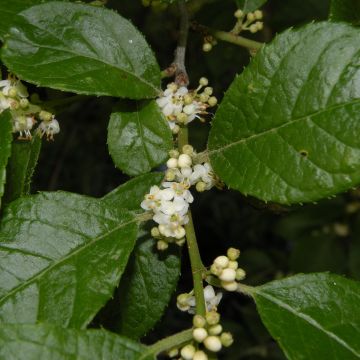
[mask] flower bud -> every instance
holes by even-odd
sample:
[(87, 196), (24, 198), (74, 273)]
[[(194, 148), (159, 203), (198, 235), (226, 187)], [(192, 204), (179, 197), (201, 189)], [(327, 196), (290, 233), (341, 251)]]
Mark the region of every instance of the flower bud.
[(178, 166), (178, 160), (175, 158), (170, 158), (167, 162), (166, 164), (169, 169), (177, 168)]
[(234, 281), (236, 277), (236, 273), (234, 269), (226, 268), (225, 268), (219, 276), (219, 279), (224, 281), (227, 282), (232, 282)]
[(226, 281), (221, 281), (221, 286), (226, 290), (232, 292), (237, 290), (238, 286), (237, 282), (235, 281), (228, 282)]
[(176, 175), (174, 171), (172, 170), (174, 169), (168, 169), (165, 174), (165, 178), (166, 180), (171, 182), (175, 180)]
[(170, 158), (178, 158), (179, 156), (180, 155), (178, 150), (174, 149), (173, 149), (169, 151), (169, 154)]
[(206, 314), (206, 319), (207, 323), (211, 326), (218, 324), (220, 320), (220, 314), (215, 311), (211, 311)]
[(206, 87), (204, 90), (205, 93), (210, 96), (213, 94), (213, 88), (211, 87)]
[(215, 106), (217, 103), (218, 102), (216, 97), (213, 96), (209, 98), (208, 103), (211, 107)]
[(213, 264), (212, 264), (210, 268), (210, 271), (213, 275), (218, 276), (222, 273), (223, 269), (224, 268), (217, 266), (219, 265)]
[(21, 99), (20, 100), (20, 107), (24, 109), (24, 108), (28, 107), (29, 103), (28, 99), (24, 98), (23, 98)]
[(216, 258), (215, 259), (213, 263), (222, 268), (226, 268), (227, 267), (229, 263), (229, 259), (225, 256), (219, 256)]
[(156, 238), (160, 237), (160, 233), (158, 227), (153, 227), (151, 230), (151, 236), (155, 238)]
[(180, 353), (183, 359), (186, 360), (192, 360), (196, 350), (194, 346), (190, 344), (188, 344), (181, 349)]
[(255, 18), (258, 20), (262, 19), (263, 17), (263, 12), (260, 10), (256, 10), (254, 13)]
[(175, 84), (177, 83), (171, 82), (173, 83), (169, 83), (167, 86), (167, 88), (173, 92), (176, 92), (178, 88), (179, 87)]
[(187, 168), (191, 166), (192, 164), (192, 160), (190, 156), (186, 154), (181, 154), (179, 157), (178, 162), (178, 166), (182, 168)]
[(52, 114), (49, 112), (42, 110), (39, 114), (39, 118), (44, 121), (48, 122), (52, 120)]
[(193, 155), (194, 151), (194, 149), (191, 145), (187, 144), (183, 146), (182, 151), (185, 155), (186, 154), (190, 156)]
[(184, 97), (184, 104), (187, 105), (191, 104), (193, 102), (193, 98), (190, 94), (186, 94)]
[(193, 360), (208, 360), (208, 357), (204, 351), (199, 350), (197, 351), (196, 351), (194, 355)]
[(186, 105), (183, 109), (183, 112), (187, 115), (191, 115), (195, 113), (195, 105), (193, 104), (188, 104), (190, 105)]
[(172, 133), (176, 135), (177, 134), (179, 133), (180, 129), (181, 128), (177, 125), (175, 125), (172, 130)]
[(258, 28), (256, 24), (252, 24), (249, 28), (249, 31), (252, 33), (256, 33), (258, 30)]
[(209, 336), (204, 340), (204, 344), (207, 349), (213, 352), (218, 352), (221, 350), (222, 346), (222, 344), (218, 336)]
[(160, 251), (165, 251), (168, 247), (168, 243), (162, 240), (159, 240), (157, 243), (157, 249)]
[(238, 266), (238, 262), (236, 261), (229, 261), (229, 263), (228, 268), (230, 269), (237, 270)]
[(246, 273), (243, 269), (239, 268), (236, 271), (236, 279), (237, 281), (241, 281), (241, 280), (245, 279), (246, 275)]
[(177, 121), (180, 123), (186, 123), (188, 119), (188, 115), (182, 112), (180, 113), (176, 116)]
[(190, 296), (188, 293), (182, 293), (177, 296), (177, 302), (181, 305), (188, 305), (188, 300)]
[(200, 181), (198, 182), (197, 182), (195, 187), (198, 192), (204, 192), (206, 189), (206, 184), (204, 182)]
[(186, 232), (184, 228), (181, 226), (179, 226), (175, 231), (174, 229), (175, 238), (177, 239), (181, 239), (185, 236)]
[(208, 329), (210, 335), (217, 335), (221, 334), (222, 330), (223, 330), (221, 325), (219, 324), (212, 326)]
[(232, 345), (234, 340), (232, 334), (228, 332), (225, 332), (221, 334), (220, 339), (221, 342), (224, 347), (228, 347)]
[(206, 339), (208, 335), (207, 331), (203, 328), (195, 328), (193, 331), (193, 339), (197, 342), (201, 343), (202, 342)]
[(209, 52), (211, 51), (213, 47), (211, 43), (206, 42), (206, 43), (203, 44), (202, 50), (205, 52)]
[(186, 238), (182, 238), (175, 241), (175, 243), (179, 246), (183, 246), (186, 240), (184, 239)]
[(238, 19), (242, 18), (244, 14), (242, 10), (240, 9), (239, 9), (235, 11), (234, 16)]
[(256, 19), (254, 13), (251, 12), (247, 14), (247, 21), (251, 22), (255, 20)]
[(264, 26), (263, 23), (264, 22), (256, 22), (255, 24), (257, 28), (258, 31), (262, 30)]
[(208, 101), (209, 97), (210, 96), (205, 93), (201, 93), (203, 94), (200, 94), (199, 98), (200, 102), (205, 103)]
[(8, 92), (8, 96), (14, 98), (17, 96), (17, 92), (18, 93), (16, 88), (12, 87), (13, 88), (10, 88)]
[(235, 248), (229, 248), (227, 251), (227, 255), (229, 259), (234, 261), (237, 260), (240, 255), (240, 250), (239, 250)]
[(193, 318), (193, 323), (194, 327), (199, 328), (204, 328), (206, 324), (206, 321), (204, 317), (200, 315), (195, 315)]
[(207, 86), (208, 84), (208, 79), (204, 77), (201, 77), (199, 81), (199, 84), (202, 86)]

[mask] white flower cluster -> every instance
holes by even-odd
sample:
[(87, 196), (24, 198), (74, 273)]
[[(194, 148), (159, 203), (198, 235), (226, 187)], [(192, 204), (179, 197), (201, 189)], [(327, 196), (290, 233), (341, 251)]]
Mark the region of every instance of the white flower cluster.
[[(179, 125), (185, 125), (191, 122), (196, 118), (202, 120), (202, 116), (208, 114), (207, 109), (216, 105), (217, 101), (216, 97), (212, 96), (213, 90), (211, 87), (207, 87), (209, 81), (205, 78), (201, 78), (199, 82), (199, 87), (194, 90), (188, 90), (187, 87), (179, 87), (174, 83), (167, 84), (167, 88), (163, 93), (156, 101), (166, 118), (173, 133), (177, 134), (180, 128)], [(201, 93), (199, 91), (203, 89)]]
[(181, 246), (184, 242), (185, 231), (184, 226), (189, 220), (187, 214), (190, 204), (194, 199), (189, 189), (194, 184), (199, 192), (210, 189), (215, 183), (215, 179), (210, 164), (206, 163), (193, 165), (194, 149), (189, 145), (185, 145), (181, 154), (176, 150), (172, 150), (167, 165), (168, 169), (165, 175), (165, 181), (161, 184), (161, 188), (157, 186), (152, 186), (149, 193), (146, 195), (140, 206), (145, 210), (154, 212), (153, 220), (159, 225), (151, 230), (153, 238), (158, 239), (157, 246), (159, 250), (164, 250), (168, 247), (168, 243), (175, 242)]
[(37, 129), (40, 136), (46, 135), (48, 139), (52, 139), (55, 134), (59, 133), (60, 129), (59, 124), (53, 115), (43, 110), (38, 106), (31, 104), (28, 99), (29, 95), (25, 86), (17, 79), (10, 78), (6, 80), (0, 80), (0, 113), (7, 109), (10, 109), (12, 117), (12, 131), (19, 134), (19, 139), (32, 139), (31, 131), (36, 123), (35, 116), (36, 116), (42, 121)]
[[(193, 318), (193, 341), (180, 349), (181, 360), (207, 360), (209, 357), (207, 353), (209, 352), (214, 353), (219, 352), (222, 348), (231, 346), (233, 342), (232, 334), (228, 332), (224, 332), (221, 324), (220, 323), (220, 314), (213, 310), (206, 313), (206, 316), (196, 315)], [(178, 349), (173, 349), (169, 354), (172, 358), (178, 355), (179, 351)]]
[[(196, 301), (192, 290), (190, 293), (186, 293), (180, 294), (177, 298), (177, 305), (178, 309), (182, 311), (186, 311), (190, 314), (195, 314)], [(204, 297), (207, 309), (208, 312), (216, 310), (218, 305), (222, 298), (222, 294), (220, 291), (217, 295), (211, 285), (207, 285), (204, 289)]]
[(214, 261), (210, 268), (211, 274), (219, 278), (221, 286), (228, 291), (236, 291), (238, 288), (238, 282), (244, 279), (246, 275), (245, 271), (238, 267), (238, 262), (236, 261), (240, 255), (240, 250), (233, 248), (229, 248), (227, 252), (227, 256), (218, 256)]

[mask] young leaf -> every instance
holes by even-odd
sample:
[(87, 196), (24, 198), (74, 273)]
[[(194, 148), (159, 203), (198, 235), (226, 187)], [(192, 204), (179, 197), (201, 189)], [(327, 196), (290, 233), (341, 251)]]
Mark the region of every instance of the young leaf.
[(357, 0), (332, 0), (330, 8), (330, 20), (337, 21), (344, 21), (353, 23), (355, 25), (360, 25), (360, 2)]
[(130, 105), (120, 105), (111, 116), (108, 128), (108, 141), (109, 151), (112, 158), (117, 167), (129, 175), (137, 175), (148, 172), (153, 168), (165, 161), (168, 157), (168, 153), (173, 145), (171, 131), (158, 106), (155, 101), (148, 102), (137, 102)]
[(23, 324), (3, 324), (0, 328), (0, 359), (13, 360), (23, 359), (32, 360), (71, 360), (75, 359), (104, 360), (150, 360), (155, 358), (150, 355), (146, 355), (147, 351), (147, 347), (124, 337), (118, 336), (104, 330), (86, 330), (66, 329), (48, 324), (39, 324), (35, 325)]
[(162, 316), (176, 287), (180, 273), (180, 266), (181, 264), (179, 250), (177, 247), (160, 254), (156, 247), (156, 243), (149, 233), (149, 230), (142, 229), (136, 246), (120, 284), (118, 291), (118, 300), (117, 307), (118, 311), (117, 318), (116, 331), (129, 337), (137, 339), (145, 335), (148, 331), (152, 329)]
[(6, 208), (4, 216), (0, 224), (0, 322), (21, 323), (49, 322), (65, 326), (83, 328), (91, 321), (93, 317), (112, 295), (124, 270), (136, 239), (137, 225), (133, 216), (124, 210), (110, 209), (100, 200), (63, 192), (45, 193), (20, 199), (12, 203)]
[(243, 10), (246, 13), (248, 13), (258, 9), (264, 4), (268, 1), (266, 0), (235, 0), (236, 3), (239, 9)]
[(31, 141), (14, 141), (12, 144), (11, 157), (10, 157), (7, 169), (7, 185), (5, 195), (5, 202), (8, 203), (15, 200), (21, 196), (29, 194), (30, 191), (31, 179), (37, 163), (41, 147), (41, 140), (39, 136), (34, 136)]
[(6, 169), (7, 163), (11, 153), (12, 131), (12, 122), (10, 112), (6, 111), (0, 114), (0, 206), (1, 204), (1, 199), (4, 193), (4, 187), (6, 180)]
[(145, 195), (149, 192), (151, 186), (160, 184), (164, 177), (164, 173), (149, 173), (137, 177), (130, 180), (124, 184), (121, 185), (103, 197), (103, 201), (105, 202), (107, 206), (111, 208), (126, 209), (129, 211), (137, 211), (141, 210), (140, 204), (143, 200)]
[[(360, 183), (360, 91), (360, 69), (357, 65), (360, 60), (360, 30), (345, 24), (321, 22), (297, 30), (291, 29), (277, 37), (270, 45), (264, 46), (241, 76), (237, 77), (226, 94), (213, 122), (208, 146), (210, 159), (216, 173), (231, 187), (264, 200), (287, 204), (314, 201), (348, 189)], [(341, 56), (333, 55), (341, 52)]]
[(10, 30), (10, 35), (6, 39), (5, 45), (2, 51), (2, 59), (9, 69), (25, 80), (43, 86), (82, 94), (105, 95), (138, 99), (155, 97), (159, 93), (160, 81), (160, 73), (158, 65), (151, 50), (141, 34), (131, 23), (116, 13), (107, 9), (87, 5), (61, 2), (50, 2), (50, 3), (34, 6), (20, 13), (15, 24)]
[(298, 275), (278, 281), (274, 281), (254, 289), (253, 296), (264, 324), (283, 349), (288, 359), (325, 359), (329, 360), (336, 359), (355, 359), (360, 358), (360, 330), (359, 326), (360, 320), (360, 313), (358, 309), (360, 298), (360, 283), (340, 276), (323, 273), (318, 274)]

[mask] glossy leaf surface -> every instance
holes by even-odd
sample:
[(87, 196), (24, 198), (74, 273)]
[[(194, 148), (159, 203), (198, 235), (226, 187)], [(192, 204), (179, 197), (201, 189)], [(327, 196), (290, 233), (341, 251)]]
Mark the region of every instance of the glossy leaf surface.
[[(358, 65), (360, 58), (359, 30), (345, 24), (323, 22), (309, 25), (297, 30), (291, 29), (276, 37), (272, 43), (264, 47), (240, 76), (235, 79), (226, 94), (216, 114), (211, 132), (208, 146), (210, 159), (216, 173), (230, 187), (263, 200), (288, 204), (314, 201), (346, 190), (360, 183), (360, 82), (360, 69)], [(341, 56), (333, 55), (341, 52)]]
[(149, 192), (151, 185), (160, 185), (164, 175), (163, 173), (149, 173), (137, 177), (132, 179), (125, 183), (121, 185), (103, 197), (103, 199), (107, 205), (112, 208), (125, 209), (132, 211), (143, 211), (140, 206), (140, 204), (143, 200), (145, 195)]
[(0, 328), (0, 360), (17, 360), (21, 359), (32, 360), (71, 360), (75, 359), (102, 360), (148, 360), (155, 358), (151, 356), (145, 355), (146, 347), (129, 339), (115, 335), (103, 330), (86, 330), (66, 329), (46, 324), (31, 325), (25, 324), (3, 324)]
[(116, 326), (116, 330), (122, 334), (132, 338), (137, 339), (145, 335), (148, 331), (152, 329), (162, 316), (176, 287), (180, 273), (180, 265), (181, 265), (179, 248), (175, 245), (164, 253), (160, 253), (156, 248), (156, 242), (149, 233), (151, 226), (146, 229), (142, 229), (136, 246), (120, 284), (118, 291), (119, 296), (118, 311), (119, 320)]
[(80, 4), (59, 2), (51, 2), (33, 7), (20, 13), (15, 24), (10, 30), (10, 34), (2, 51), (2, 59), (9, 69), (23, 79), (39, 85), (82, 94), (103, 95), (134, 98), (147, 98), (154, 97), (158, 94), (160, 85), (160, 73), (157, 63), (151, 50), (141, 34), (130, 22), (114, 12), (104, 8)]
[(22, 196), (29, 194), (32, 176), (36, 166), (40, 152), (41, 146), (41, 140), (39, 136), (34, 136), (31, 141), (14, 141), (12, 144), (11, 157), (10, 157), (7, 169), (7, 184), (5, 198), (6, 203), (13, 201)]
[(10, 113), (7, 111), (0, 114), (0, 206), (1, 204), (1, 199), (4, 193), (4, 188), (6, 180), (6, 168), (11, 152), (11, 143), (13, 138), (12, 133), (12, 122)]
[(360, 25), (360, 2), (357, 0), (332, 0), (330, 8), (330, 19), (334, 21), (344, 21), (353, 23), (355, 25)]
[(0, 322), (19, 323), (49, 322), (65, 326), (83, 328), (91, 321), (93, 317), (112, 295), (114, 290), (127, 263), (129, 255), (133, 249), (137, 234), (137, 225), (135, 219), (125, 210), (110, 209), (99, 200), (68, 193), (59, 192), (55, 193), (45, 193), (20, 199), (12, 203), (6, 208), (4, 216), (0, 224)]
[(262, 286), (255, 288), (253, 295), (257, 305), (258, 310), (265, 325), (284, 351), (288, 359), (295, 360), (304, 359), (325, 359), (329, 360), (342, 359), (360, 359), (360, 313), (358, 309), (360, 298), (360, 283), (340, 276), (326, 273), (318, 273), (306, 275), (298, 275), (281, 280), (271, 282)]
[(108, 141), (109, 151), (116, 166), (129, 175), (137, 175), (148, 172), (153, 168), (165, 161), (168, 157), (168, 152), (173, 146), (171, 131), (158, 106), (155, 101), (141, 103), (137, 102), (127, 106), (121, 106), (116, 112), (112, 113), (108, 128)]

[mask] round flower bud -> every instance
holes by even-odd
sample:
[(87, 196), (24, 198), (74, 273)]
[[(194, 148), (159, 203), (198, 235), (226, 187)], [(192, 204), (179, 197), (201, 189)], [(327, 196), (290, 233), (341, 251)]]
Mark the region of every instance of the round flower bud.
[(232, 334), (228, 332), (225, 332), (221, 334), (220, 339), (221, 342), (224, 347), (228, 347), (232, 345), (234, 340)]
[(174, 171), (172, 170), (174, 169), (168, 169), (165, 174), (165, 178), (166, 180), (171, 182), (174, 181), (176, 176)]
[(209, 336), (204, 340), (204, 344), (207, 349), (213, 352), (218, 352), (221, 350), (222, 346), (222, 344), (218, 336)]
[(28, 107), (29, 103), (28, 99), (24, 98), (22, 98), (21, 100), (20, 98), (20, 103), (19, 103), (21, 108), (25, 108)]
[(236, 271), (236, 279), (237, 281), (241, 281), (241, 280), (245, 279), (246, 275), (246, 273), (243, 269), (239, 268)]
[(206, 319), (207, 323), (211, 326), (218, 324), (220, 320), (220, 314), (215, 311), (211, 311), (206, 314)]
[(194, 151), (194, 149), (191, 145), (187, 144), (183, 146), (182, 151), (185, 155), (186, 154), (190, 156), (193, 155)]
[(264, 22), (256, 22), (255, 24), (257, 28), (258, 31), (262, 30), (264, 26), (263, 23)]
[(47, 121), (48, 122), (52, 120), (52, 114), (49, 112), (42, 110), (39, 114), (39, 118), (44, 121)]
[(256, 33), (258, 30), (258, 28), (256, 24), (252, 24), (249, 28), (249, 31), (252, 33)]
[(178, 158), (180, 154), (178, 150), (174, 149), (173, 149), (169, 151), (169, 154), (170, 158)]
[(208, 84), (208, 79), (204, 77), (201, 77), (199, 81), (199, 84), (202, 86), (207, 86)]
[(237, 290), (238, 286), (237, 282), (235, 281), (230, 282), (222, 281), (221, 282), (221, 286), (226, 290), (232, 292)]
[(238, 9), (234, 14), (234, 16), (238, 19), (242, 18), (244, 14), (242, 10), (240, 9)]
[(225, 256), (219, 256), (216, 258), (215, 259), (213, 263), (222, 268), (226, 268), (227, 267), (229, 263), (229, 259)]
[(227, 251), (227, 255), (229, 259), (234, 261), (237, 260), (240, 255), (240, 250), (239, 250), (235, 248), (229, 248)]
[(196, 350), (194, 346), (190, 344), (188, 344), (181, 349), (180, 353), (183, 359), (186, 360), (192, 360)]
[(17, 96), (17, 92), (18, 93), (16, 88), (10, 88), (8, 92), (8, 96), (13, 98)]
[(170, 349), (167, 354), (171, 359), (171, 357), (175, 357), (179, 354), (179, 350), (176, 348), (172, 348), (174, 349)]
[(256, 10), (254, 13), (255, 18), (259, 20), (263, 18), (263, 12), (260, 10)]
[(199, 328), (204, 328), (206, 324), (206, 321), (204, 317), (200, 315), (195, 315), (193, 318), (193, 323), (194, 327)]
[(186, 240), (184, 239), (186, 238), (182, 238), (177, 240), (176, 241), (175, 243), (179, 246), (183, 246)]
[(181, 128), (177, 125), (175, 125), (172, 130), (172, 133), (176, 135), (177, 134), (179, 133), (180, 129)]
[(192, 103), (193, 102), (193, 98), (190, 94), (186, 94), (184, 97), (184, 101), (185, 105), (188, 105)]
[(217, 266), (219, 265), (213, 264), (212, 264), (210, 268), (210, 271), (213, 275), (218, 276), (222, 273), (223, 269), (224, 268)]
[(229, 261), (229, 263), (228, 268), (231, 269), (236, 270), (238, 267), (238, 262), (236, 261)]
[(198, 183), (197, 182), (195, 187), (198, 192), (204, 192), (206, 189), (206, 184), (204, 182), (200, 181)]
[(176, 116), (177, 121), (180, 123), (186, 123), (188, 119), (188, 115), (182, 112), (180, 113)]
[(199, 350), (197, 351), (196, 351), (194, 355), (193, 360), (208, 360), (208, 357), (205, 352), (204, 352), (200, 350)]
[(165, 251), (168, 247), (168, 243), (162, 240), (159, 240), (157, 243), (157, 249), (160, 251)]
[(209, 97), (210, 96), (205, 93), (201, 93), (203, 94), (200, 94), (199, 98), (200, 102), (205, 103), (208, 101)]
[(213, 46), (212, 45), (211, 43), (204, 43), (202, 49), (204, 52), (209, 52), (211, 51)]
[(206, 87), (204, 90), (205, 93), (210, 96), (213, 94), (213, 88), (211, 87)]
[(209, 98), (208, 103), (211, 107), (215, 106), (217, 103), (218, 102), (216, 97), (213, 96)]
[(254, 21), (256, 19), (254, 13), (251, 12), (247, 14), (247, 20), (250, 22)]
[(170, 158), (167, 162), (166, 164), (169, 169), (177, 168), (178, 166), (178, 160), (175, 158)]
[(177, 91), (178, 87), (176, 84), (177, 83), (171, 82), (173, 83), (169, 83), (167, 86), (167, 88), (173, 92)]
[(175, 238), (178, 239), (182, 239), (185, 235), (186, 234), (185, 229), (181, 226), (179, 226), (175, 231), (174, 229)]
[(181, 154), (179, 157), (178, 162), (178, 166), (182, 168), (187, 168), (191, 166), (192, 164), (192, 160), (190, 156), (186, 154)]
[(195, 328), (193, 331), (193, 339), (198, 342), (200, 343), (204, 341), (207, 337), (208, 335), (207, 331), (203, 328)]
[(159, 237), (160, 235), (160, 233), (158, 227), (153, 227), (151, 230), (151, 236), (155, 238)]
[(219, 276), (219, 279), (224, 281), (226, 282), (230, 282), (234, 281), (236, 277), (236, 273), (235, 270), (229, 268), (225, 268)]
[(223, 330), (221, 325), (219, 324), (212, 326), (208, 329), (210, 335), (217, 335), (221, 334), (222, 330)]
[(188, 305), (188, 300), (190, 296), (188, 293), (182, 293), (177, 296), (177, 302), (181, 305)]
[(195, 110), (195, 105), (193, 104), (188, 104), (190, 105), (186, 105), (183, 109), (183, 111), (186, 115), (190, 115), (194, 114)]

